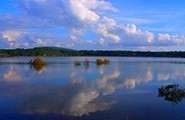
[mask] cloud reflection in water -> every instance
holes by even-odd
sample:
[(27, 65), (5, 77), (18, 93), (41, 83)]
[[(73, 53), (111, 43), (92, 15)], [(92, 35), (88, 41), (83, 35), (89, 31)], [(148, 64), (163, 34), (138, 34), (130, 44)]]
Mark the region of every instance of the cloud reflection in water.
[[(87, 72), (84, 66), (76, 68), (72, 65), (63, 65), (49, 66), (42, 71), (42, 73), (38, 74), (27, 66), (12, 65), (2, 66), (1, 70), (3, 69), (4, 72), (0, 73), (1, 80), (0, 89), (0, 96), (16, 96), (20, 97), (20, 102), (19, 100), (15, 109), (17, 112), (29, 114), (38, 113), (57, 113), (69, 116), (80, 116), (87, 115), (94, 112), (108, 110), (115, 104), (118, 102), (117, 100), (108, 98), (108, 96), (113, 95), (117, 90), (122, 89), (129, 89), (131, 90), (143, 83), (149, 83), (153, 81), (169, 80), (173, 79), (177, 80), (185, 78), (185, 74), (184, 69), (180, 69), (172, 64), (167, 64), (163, 67), (166, 69), (160, 68), (160, 71), (157, 69), (160, 64), (142, 63), (133, 64), (129, 64), (116, 63), (120, 65), (111, 64), (107, 66), (96, 67), (96, 65), (92, 65), (88, 68)], [(44, 78), (48, 79), (48, 82), (38, 82)], [(91, 76), (87, 75), (89, 70), (92, 74)], [(66, 82), (62, 82), (66, 78), (69, 80)], [(89, 79), (93, 79), (92, 81), (88, 81)]]

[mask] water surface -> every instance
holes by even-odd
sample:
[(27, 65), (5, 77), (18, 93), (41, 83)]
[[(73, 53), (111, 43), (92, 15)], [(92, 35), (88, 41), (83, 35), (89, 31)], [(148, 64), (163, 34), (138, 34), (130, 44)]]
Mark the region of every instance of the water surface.
[(48, 65), (40, 68), (35, 68), (27, 64), (33, 58), (29, 57), (22, 57), (18, 58), (0, 58), (0, 62), (5, 62), (0, 67), (0, 120), (41, 119), (45, 120), (50, 119), (92, 119), (104, 119), (108, 120), (109, 119), (113, 120), (117, 119), (128, 120), (138, 119), (157, 120), (185, 120), (185, 102), (182, 97), (181, 102), (176, 103), (172, 101), (168, 101), (158, 96), (158, 88), (165, 85), (172, 84), (178, 84), (180, 88), (185, 88), (185, 59), (159, 58), (143, 58), (113, 57), (107, 58), (111, 61), (109, 65), (105, 65), (97, 66), (95, 63), (96, 57), (87, 57), (90, 61), (89, 65), (82, 64), (81, 66), (75, 66), (73, 61), (85, 61), (86, 57), (44, 57), (43, 59), (49, 63)]

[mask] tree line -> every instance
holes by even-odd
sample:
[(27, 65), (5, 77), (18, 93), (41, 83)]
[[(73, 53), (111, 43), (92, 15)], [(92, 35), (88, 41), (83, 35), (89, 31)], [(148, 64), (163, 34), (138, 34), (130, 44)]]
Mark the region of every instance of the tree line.
[(134, 51), (116, 50), (75, 50), (63, 48), (55, 47), (35, 47), (37, 48), (27, 49), (19, 49), (21, 48), (13, 49), (1, 49), (0, 52), (0, 57), (11, 57), (28, 56), (54, 56), (58, 57), (63, 56), (112, 56), (129, 57), (170, 57), (185, 58), (185, 52), (183, 51), (177, 51), (161, 52), (143, 51)]

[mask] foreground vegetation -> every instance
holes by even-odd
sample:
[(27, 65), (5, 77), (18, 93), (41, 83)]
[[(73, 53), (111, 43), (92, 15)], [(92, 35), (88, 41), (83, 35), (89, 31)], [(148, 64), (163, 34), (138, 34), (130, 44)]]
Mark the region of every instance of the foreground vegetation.
[(158, 89), (158, 97), (161, 97), (165, 99), (163, 100), (165, 100), (176, 103), (177, 104), (182, 101), (183, 98), (185, 98), (185, 91), (183, 89), (179, 88), (179, 85), (177, 84), (172, 84), (170, 85), (162, 86), (162, 87)]
[(35, 47), (37, 48), (29, 49), (4, 49), (0, 50), (0, 57), (10, 57), (27, 56), (115, 56), (132, 57), (174, 57), (185, 58), (185, 52), (183, 51), (164, 52), (154, 52), (146, 51), (148, 52), (134, 51), (121, 51), (123, 50), (115, 51), (110, 51), (106, 50), (104, 51), (96, 50), (98, 51), (90, 50), (78, 50), (80, 51), (63, 48), (53, 47)]

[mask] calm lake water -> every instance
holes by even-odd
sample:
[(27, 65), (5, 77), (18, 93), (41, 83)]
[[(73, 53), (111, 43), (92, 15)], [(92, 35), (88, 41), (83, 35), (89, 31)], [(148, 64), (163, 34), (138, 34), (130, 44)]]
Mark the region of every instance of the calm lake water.
[[(21, 57), (19, 58), (0, 58), (0, 62), (4, 62), (4, 64), (0, 65), (0, 120), (49, 120), (88, 119), (92, 120), (96, 119), (103, 120), (158, 120), (185, 120), (185, 102), (183, 98), (176, 101), (170, 101), (158, 96), (158, 89), (159, 87), (171, 84), (178, 84), (180, 88), (185, 89), (185, 59), (155, 58), (139, 58), (117, 57), (113, 57), (107, 58), (111, 61), (109, 65), (105, 65), (97, 66), (95, 63), (96, 57), (45, 57), (43, 59), (49, 63), (47, 66), (43, 67), (35, 68), (27, 64), (22, 64), (28, 62), (34, 58), (28, 57)], [(86, 58), (90, 59), (90, 65), (75, 66), (73, 61), (85, 61)]]

